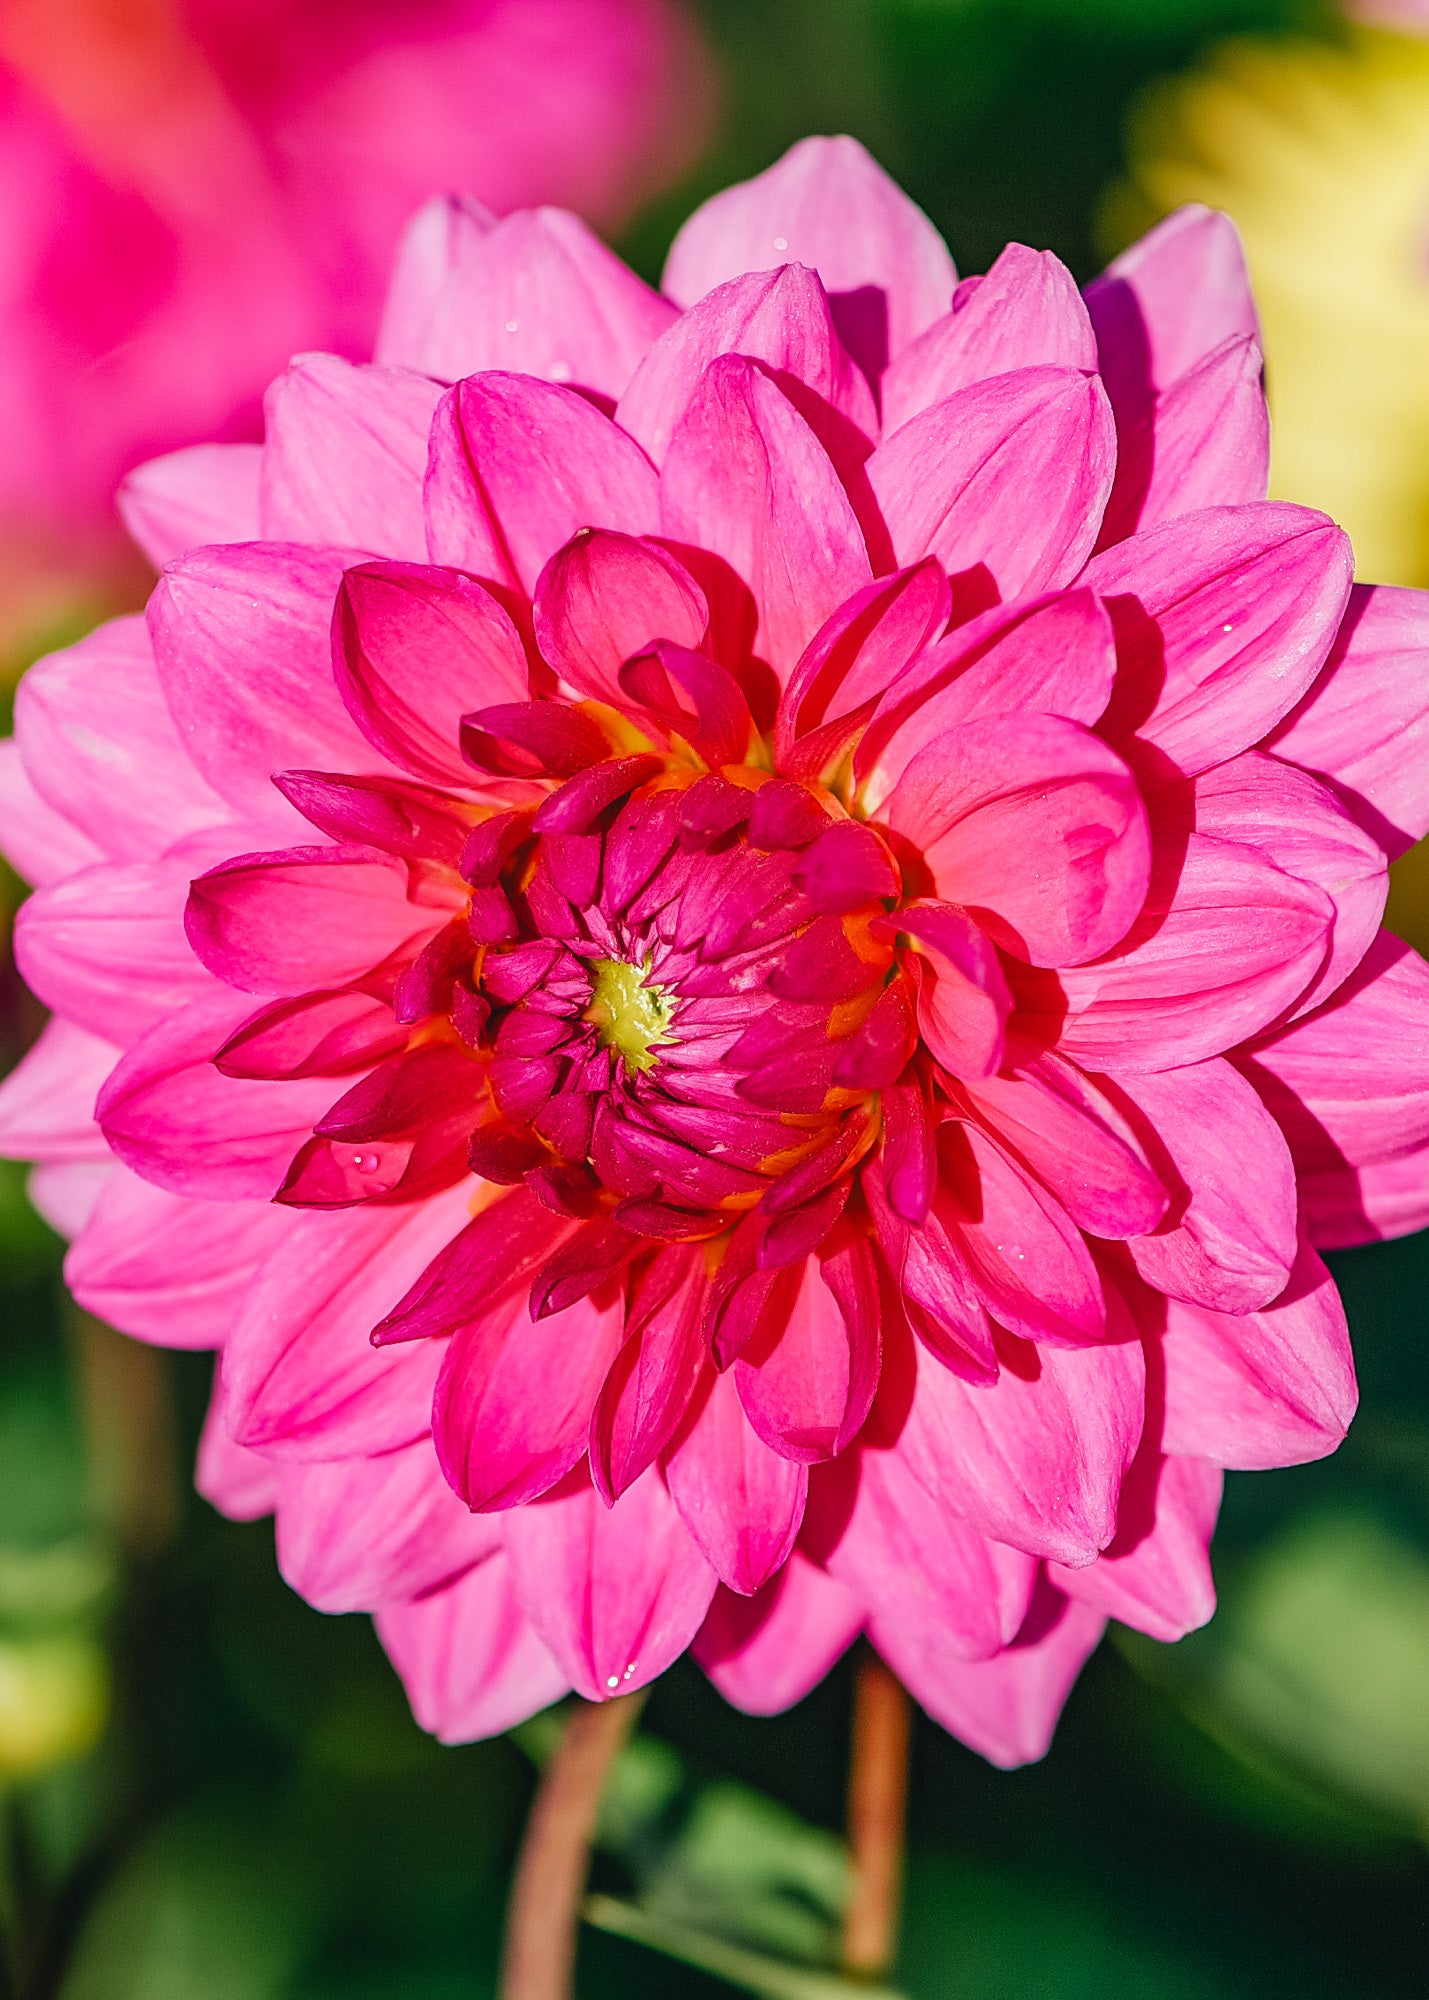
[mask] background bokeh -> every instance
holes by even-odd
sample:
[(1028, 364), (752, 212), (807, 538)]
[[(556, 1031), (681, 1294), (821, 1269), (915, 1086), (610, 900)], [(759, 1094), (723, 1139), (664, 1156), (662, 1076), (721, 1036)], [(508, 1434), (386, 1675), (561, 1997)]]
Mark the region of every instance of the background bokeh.
[[(491, 1993), (505, 1884), (535, 1770), (552, 1745), (540, 1718), (514, 1740), (443, 1751), (414, 1726), (365, 1620), (313, 1614), (276, 1577), (269, 1525), (223, 1522), (188, 1487), (208, 1362), (138, 1348), (65, 1301), (59, 1242), (26, 1203), (24, 1169), (0, 1163), (0, 1996), (18, 2000), (440, 2000)], [(1331, 1462), (1281, 1473), (1231, 1476), (1215, 1553), (1223, 1608), (1207, 1630), (1169, 1648), (1114, 1629), (1077, 1688), (1046, 1763), (1000, 1775), (923, 1720), (915, 1737), (908, 1894), (899, 1989), (914, 2000), (1310, 2000), (1423, 1994), (1429, 1972), (1429, 1236), (1332, 1257), (1354, 1331), (1364, 1402), (1347, 1444)], [(662, 143), (627, 189), (618, 245), (652, 279), (678, 221), (709, 191), (761, 168), (806, 131), (853, 131), (929, 209), (965, 272), (983, 269), (1009, 237), (1056, 250), (1082, 279), (1171, 205), (1198, 198), (1228, 207), (1242, 225), (1265, 317), (1278, 495), (1332, 508), (1354, 533), (1365, 578), (1429, 584), (1429, 7), (1399, 0), (1397, 33), (1292, 0), (703, 0), (688, 10), (710, 56), (682, 42)], [(843, 1892), (841, 1821), (851, 1681), (848, 1663), (796, 1711), (773, 1722), (740, 1718), (686, 1665), (657, 1686), (603, 1816), (596, 1886), (637, 1903), (666, 1942), (714, 1933), (749, 1991), (815, 2000)], [(635, 1943), (590, 1930), (582, 1947), (581, 1994), (715, 1996), (730, 1985)], [(1391, 921), (1414, 942), (1429, 943), (1429, 868), (1414, 854), (1397, 868)], [(8, 964), (0, 977), (0, 1063), (13, 1062), (41, 1023)], [(66, 600), (73, 620), (135, 582), (100, 565)]]

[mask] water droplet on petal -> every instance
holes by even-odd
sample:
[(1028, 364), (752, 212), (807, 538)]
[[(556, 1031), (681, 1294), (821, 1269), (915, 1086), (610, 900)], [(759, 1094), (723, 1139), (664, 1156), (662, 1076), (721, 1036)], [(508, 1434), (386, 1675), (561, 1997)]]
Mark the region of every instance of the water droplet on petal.
[(611, 1675), (607, 1677), (606, 1685), (608, 1689), (613, 1690), (617, 1689), (620, 1684), (620, 1679), (618, 1675)]
[(781, 235), (773, 238), (773, 246), (776, 251), (784, 252), (788, 247), (788, 239)]
[(515, 333), (518, 329), (519, 322), (515, 319), (509, 319), (505, 324), (505, 330), (509, 333)]

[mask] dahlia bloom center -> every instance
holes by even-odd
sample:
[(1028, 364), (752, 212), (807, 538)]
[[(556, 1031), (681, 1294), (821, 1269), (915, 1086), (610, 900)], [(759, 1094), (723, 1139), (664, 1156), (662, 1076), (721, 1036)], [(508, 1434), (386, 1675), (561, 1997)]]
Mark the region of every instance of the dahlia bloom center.
[(643, 967), (612, 958), (592, 961), (593, 986), (592, 997), (584, 1018), (596, 1027), (600, 1040), (615, 1051), (629, 1069), (640, 1071), (651, 1069), (657, 1060), (655, 1047), (671, 1038), (668, 1033), (675, 1002), (664, 988), (646, 983), (652, 965), (648, 958)]

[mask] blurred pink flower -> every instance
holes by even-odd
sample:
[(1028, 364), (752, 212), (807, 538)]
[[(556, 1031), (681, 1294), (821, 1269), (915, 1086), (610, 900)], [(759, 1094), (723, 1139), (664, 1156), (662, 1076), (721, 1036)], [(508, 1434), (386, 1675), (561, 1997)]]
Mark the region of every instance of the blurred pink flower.
[(1016, 245), (962, 285), (934, 228), (850, 140), (813, 140), (690, 219), (656, 297), (571, 218), (431, 205), (406, 240), (373, 367), (307, 356), (269, 391), (266, 444), (181, 452), (131, 479), (126, 514), (165, 574), (144, 620), (120, 621), (30, 672), (0, 793), (8, 851), (42, 883), (18, 926), (20, 965), (58, 1018), (0, 1095), (5, 1150), (42, 1161), (36, 1195), (75, 1237), (67, 1274), (85, 1306), (143, 1339), (224, 1350), (199, 1484), (230, 1513), (275, 1512), (283, 1574), (319, 1607), (371, 1609), (423, 1724), (452, 1740), (500, 1730), (573, 1686), (590, 1698), (649, 1681), (689, 1646), (729, 1699), (758, 1712), (796, 1701), (863, 1628), (932, 1715), (999, 1763), (1037, 1757), (1108, 1614), (1170, 1639), (1211, 1615), (1208, 1551), (1223, 1469), (1312, 1460), (1339, 1443), (1356, 1401), (1344, 1314), (1317, 1252), (1429, 1221), (1429, 967), (1379, 928), (1387, 858), (1429, 827), (1429, 599), (1352, 585), (1347, 540), (1322, 514), (1269, 503), (1257, 328), (1233, 229), (1207, 210), (1181, 210), (1081, 297), (1059, 261)]
[(137, 0), (16, 0), (0, 14), (0, 504), (9, 550), (0, 586), (23, 590), (37, 561), (70, 572), (112, 563), (120, 542), (111, 502), (119, 477), (138, 461), (195, 439), (256, 436), (261, 390), (293, 353), (316, 346), (359, 357), (370, 353), (387, 272), (402, 226), (433, 191), (464, 190), (501, 210), (552, 199), (612, 222), (700, 142), (706, 94), (699, 53), (682, 15), (665, 0)]

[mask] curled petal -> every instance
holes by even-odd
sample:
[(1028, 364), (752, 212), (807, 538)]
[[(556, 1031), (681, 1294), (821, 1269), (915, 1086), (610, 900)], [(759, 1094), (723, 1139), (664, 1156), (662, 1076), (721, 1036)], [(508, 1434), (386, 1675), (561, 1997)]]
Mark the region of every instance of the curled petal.
[(748, 1597), (760, 1589), (787, 1561), (803, 1518), (808, 1486), (808, 1469), (763, 1440), (752, 1427), (740, 1400), (732, 1371), (721, 1374), (709, 1369), (699, 1402), (664, 1465), (669, 1492), (688, 1530), (727, 1589)]

